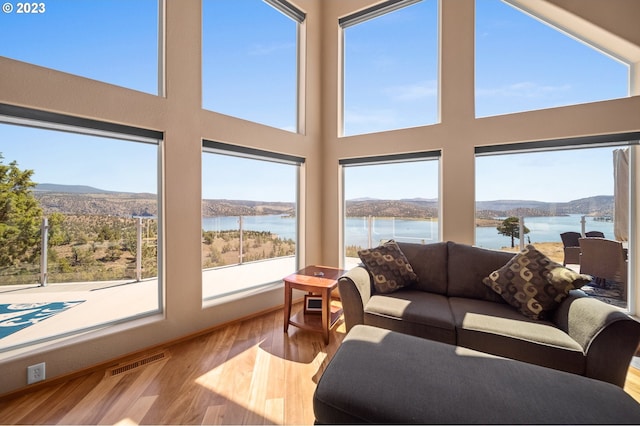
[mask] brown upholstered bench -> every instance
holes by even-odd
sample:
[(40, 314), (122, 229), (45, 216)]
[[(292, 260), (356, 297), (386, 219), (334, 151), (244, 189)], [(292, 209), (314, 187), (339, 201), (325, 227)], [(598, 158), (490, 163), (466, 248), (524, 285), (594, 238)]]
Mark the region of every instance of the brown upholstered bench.
[(345, 423), (496, 424), (640, 424), (640, 405), (619, 387), (612, 384), (578, 375), (479, 352), (370, 326), (358, 325), (349, 332), (320, 379), (313, 398), (314, 415), (318, 424)]

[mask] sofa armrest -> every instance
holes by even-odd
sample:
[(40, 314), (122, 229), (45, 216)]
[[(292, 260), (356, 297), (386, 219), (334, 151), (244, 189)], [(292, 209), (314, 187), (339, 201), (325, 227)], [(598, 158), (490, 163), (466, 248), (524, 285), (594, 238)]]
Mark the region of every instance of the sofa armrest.
[(371, 277), (367, 269), (362, 266), (358, 266), (351, 269), (338, 280), (338, 286), (344, 314), (346, 329), (348, 331), (355, 325), (364, 323), (364, 307), (370, 299), (372, 291), (372, 286)]
[(583, 292), (574, 290), (562, 303), (556, 312), (554, 319), (557, 326), (566, 332), (583, 347), (586, 358), (586, 367), (585, 376), (610, 382), (623, 388), (631, 359), (638, 348), (640, 341), (640, 323), (627, 314), (615, 307), (598, 300), (586, 296)]

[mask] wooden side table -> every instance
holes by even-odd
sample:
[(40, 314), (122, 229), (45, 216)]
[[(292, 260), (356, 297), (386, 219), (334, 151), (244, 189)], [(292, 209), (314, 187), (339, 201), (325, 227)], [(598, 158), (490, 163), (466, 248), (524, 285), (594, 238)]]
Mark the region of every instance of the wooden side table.
[[(295, 273), (284, 278), (285, 290), (285, 313), (284, 332), (287, 333), (290, 324), (302, 329), (323, 333), (322, 334), (326, 345), (329, 341), (329, 331), (336, 322), (342, 313), (342, 309), (331, 305), (331, 293), (337, 286), (337, 281), (340, 276), (348, 271), (331, 267), (313, 265), (306, 267)], [(306, 291), (310, 294), (321, 295), (322, 301), (321, 314), (313, 313), (305, 313), (303, 310), (291, 318), (292, 290), (294, 289)]]

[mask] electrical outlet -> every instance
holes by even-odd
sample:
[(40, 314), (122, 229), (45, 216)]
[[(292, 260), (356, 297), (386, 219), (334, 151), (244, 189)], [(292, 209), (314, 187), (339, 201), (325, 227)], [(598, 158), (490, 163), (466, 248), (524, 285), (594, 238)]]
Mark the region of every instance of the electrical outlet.
[(42, 363), (37, 364), (27, 367), (27, 384), (32, 384), (41, 381), (45, 380), (46, 376), (46, 371), (45, 369), (46, 365), (43, 361)]

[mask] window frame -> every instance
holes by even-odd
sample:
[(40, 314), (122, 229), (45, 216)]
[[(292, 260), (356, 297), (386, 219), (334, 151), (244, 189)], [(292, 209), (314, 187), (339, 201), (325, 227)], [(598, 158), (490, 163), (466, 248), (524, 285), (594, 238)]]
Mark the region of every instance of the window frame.
[(128, 323), (164, 313), (165, 309), (164, 300), (164, 246), (163, 183), (164, 132), (138, 127), (102, 121), (7, 104), (0, 103), (0, 124), (6, 124), (38, 129), (106, 138), (153, 145), (157, 146), (157, 156), (156, 160), (157, 168), (157, 233), (157, 309), (125, 317), (46, 336), (4, 348), (0, 348), (0, 353), (37, 345), (42, 343), (97, 330), (105, 327)]
[[(296, 102), (295, 109), (295, 130), (293, 133), (305, 135), (306, 131), (306, 94), (305, 90), (306, 86), (306, 60), (303, 59), (306, 57), (306, 13), (295, 5), (286, 0), (262, 0), (268, 5), (272, 7), (296, 23), (296, 89), (295, 98)], [(201, 109), (232, 116), (236, 118), (246, 120), (258, 124), (276, 128), (272, 124), (262, 123), (250, 118), (243, 117), (239, 117), (227, 112), (205, 107), (204, 90), (201, 90)], [(201, 66), (201, 87), (204, 87), (204, 66)], [(203, 46), (201, 48), (201, 56), (204, 56)], [(205, 25), (203, 16), (202, 28)]]
[[(302, 181), (304, 177), (304, 168), (306, 160), (304, 157), (264, 150), (205, 139), (202, 139), (202, 154), (213, 154), (257, 161), (265, 161), (273, 163), (296, 167), (295, 178), (295, 211), (296, 219), (295, 228), (296, 238), (295, 269), (299, 269), (304, 259), (303, 249), (304, 245), (304, 211), (301, 201), (305, 194), (301, 193)], [(281, 279), (266, 282), (217, 295), (207, 296), (203, 294), (202, 299), (203, 305), (216, 304), (235, 299), (241, 299), (247, 291), (251, 291), (267, 289), (275, 284), (282, 285)], [(241, 266), (239, 264), (221, 266), (227, 268)]]
[[(474, 163), (478, 157), (494, 155), (561, 151), (584, 148), (591, 148), (620, 147), (625, 146), (629, 147), (629, 234), (628, 247), (630, 255), (628, 259), (628, 282), (627, 305), (626, 310), (633, 315), (637, 312), (636, 296), (640, 290), (638, 282), (640, 264), (638, 254), (640, 247), (640, 227), (636, 220), (640, 212), (636, 205), (638, 201), (636, 194), (640, 184), (636, 169), (640, 159), (637, 151), (640, 147), (640, 132), (626, 132), (626, 133), (594, 135), (568, 138), (543, 140), (492, 145), (476, 146)], [(474, 208), (474, 219), (478, 211)], [(474, 243), (477, 235), (474, 231)]]
[[(31, 61), (24, 59), (0, 55), (9, 59), (27, 63), (32, 66), (40, 67), (86, 79), (92, 80), (126, 89), (159, 97), (166, 97), (166, 57), (166, 0), (153, 0), (156, 6), (155, 40), (156, 45), (153, 48), (155, 59), (151, 62), (155, 62), (155, 73), (156, 83), (153, 91), (138, 87), (134, 85), (115, 82), (110, 79), (104, 79), (73, 70), (55, 67), (48, 64), (39, 63), (42, 61)], [(52, 9), (54, 5), (48, 5), (45, 3), (38, 3)], [(116, 12), (121, 9), (117, 8)], [(44, 16), (44, 12), (40, 13)]]
[(339, 258), (342, 266), (345, 266), (346, 256), (346, 248), (345, 244), (346, 230), (346, 204), (345, 191), (346, 179), (345, 172), (347, 168), (352, 167), (377, 165), (398, 164), (410, 162), (433, 161), (438, 161), (438, 177), (439, 181), (437, 185), (438, 189), (438, 241), (442, 241), (442, 219), (440, 215), (442, 211), (442, 203), (441, 166), (442, 150), (431, 150), (427, 151), (383, 155), (377, 156), (356, 157), (339, 159), (338, 162), (339, 168), (341, 208), (340, 217), (340, 239)]
[(475, 9), (474, 23), (476, 27), (474, 34), (474, 103), (475, 119), (482, 119), (506, 115), (532, 112), (555, 108), (572, 107), (589, 103), (609, 101), (629, 97), (634, 93), (635, 80), (634, 75), (634, 62), (633, 57), (640, 54), (640, 48), (622, 38), (607, 32), (602, 28), (587, 20), (580, 19), (576, 20), (574, 15), (567, 11), (556, 8), (551, 9), (547, 6), (539, 3), (533, 4), (525, 0), (501, 0), (505, 5), (518, 12), (546, 26), (560, 35), (568, 38), (626, 67), (627, 71), (626, 83), (627, 87), (625, 97), (609, 97), (600, 99), (582, 100), (565, 104), (563, 103), (531, 108), (510, 110), (503, 112), (484, 114), (478, 115), (478, 32), (478, 14), (477, 5), (480, 0), (474, 0)]
[[(408, 128), (419, 127), (433, 125), (440, 123), (441, 119), (440, 93), (440, 44), (439, 40), (437, 42), (437, 49), (436, 80), (437, 86), (436, 111), (436, 117), (434, 122), (430, 123), (424, 123), (378, 130), (345, 134), (345, 83), (346, 79), (345, 72), (346, 57), (345, 34), (345, 30), (356, 25), (360, 24), (421, 2), (424, 0), (387, 0), (383, 2), (345, 16), (338, 19), (339, 33), (339, 49), (340, 61), (339, 66), (340, 70), (338, 88), (338, 100), (337, 135), (339, 138), (357, 136), (382, 132), (400, 130)], [(437, 23), (438, 29), (437, 37), (440, 38), (441, 34), (440, 23), (439, 18)], [(438, 2), (437, 6), (439, 14), (441, 0), (437, 0)]]

